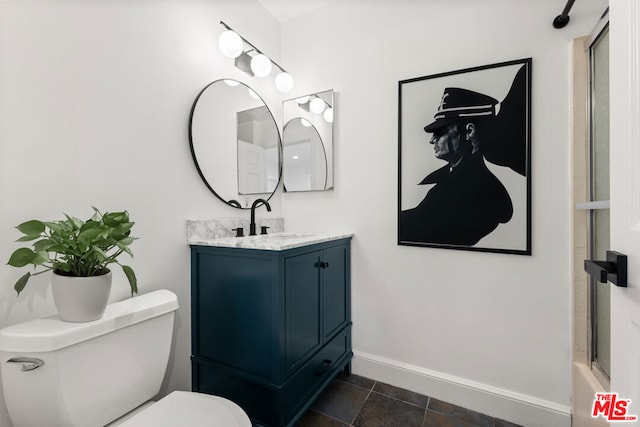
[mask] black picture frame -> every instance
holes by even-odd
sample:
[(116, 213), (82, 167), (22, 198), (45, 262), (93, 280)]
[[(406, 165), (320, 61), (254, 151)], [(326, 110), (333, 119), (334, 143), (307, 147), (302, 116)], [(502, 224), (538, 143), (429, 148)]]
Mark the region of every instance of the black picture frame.
[(402, 80), (398, 84), (398, 245), (416, 246), (522, 255), (531, 255), (531, 79), (532, 57)]

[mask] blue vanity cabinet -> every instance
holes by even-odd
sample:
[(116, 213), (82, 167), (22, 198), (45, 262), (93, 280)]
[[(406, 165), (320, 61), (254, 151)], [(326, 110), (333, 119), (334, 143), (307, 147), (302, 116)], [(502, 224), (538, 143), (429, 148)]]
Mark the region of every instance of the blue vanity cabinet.
[(351, 348), (350, 277), (350, 237), (281, 251), (191, 245), (192, 387), (194, 391), (224, 396), (239, 404), (250, 416), (255, 425), (269, 427), (292, 426), (341, 369), (350, 372)]

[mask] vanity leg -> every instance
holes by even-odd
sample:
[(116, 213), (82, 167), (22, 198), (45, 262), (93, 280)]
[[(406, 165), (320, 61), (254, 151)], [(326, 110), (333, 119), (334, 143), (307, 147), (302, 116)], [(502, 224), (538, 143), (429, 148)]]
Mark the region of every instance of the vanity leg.
[(343, 373), (346, 375), (350, 375), (351, 373), (351, 361), (349, 361), (343, 368)]

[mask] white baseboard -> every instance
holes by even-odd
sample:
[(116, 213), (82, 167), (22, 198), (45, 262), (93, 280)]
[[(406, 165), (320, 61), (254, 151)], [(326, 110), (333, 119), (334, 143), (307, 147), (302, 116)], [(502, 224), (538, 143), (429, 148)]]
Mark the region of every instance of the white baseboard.
[(527, 427), (571, 427), (571, 407), (526, 395), (415, 366), (362, 352), (354, 351), (352, 370), (354, 374), (362, 376), (419, 393)]

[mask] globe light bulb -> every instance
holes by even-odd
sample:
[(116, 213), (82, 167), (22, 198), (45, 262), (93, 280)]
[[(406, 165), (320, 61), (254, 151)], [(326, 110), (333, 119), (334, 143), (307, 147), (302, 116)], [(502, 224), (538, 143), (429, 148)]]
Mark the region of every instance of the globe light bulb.
[(286, 72), (280, 72), (275, 79), (275, 83), (276, 87), (279, 91), (283, 93), (287, 93), (291, 91), (293, 87), (294, 83), (292, 76)]
[(325, 110), (323, 115), (325, 120), (329, 123), (333, 123), (333, 108), (328, 108)]
[(314, 113), (318, 114), (322, 113), (325, 109), (326, 105), (324, 101), (319, 98), (315, 98), (311, 101), (310, 106), (310, 110)]
[(262, 54), (258, 54), (251, 59), (251, 69), (257, 77), (264, 77), (268, 76), (271, 72), (272, 68), (272, 63), (270, 59), (266, 55)]
[(296, 98), (295, 101), (300, 105), (307, 103), (309, 100), (310, 96), (301, 96), (303, 97)]
[(230, 58), (234, 58), (239, 57), (243, 50), (243, 43), (242, 39), (238, 34), (231, 30), (226, 30), (220, 35), (219, 40), (219, 47), (224, 56)]

